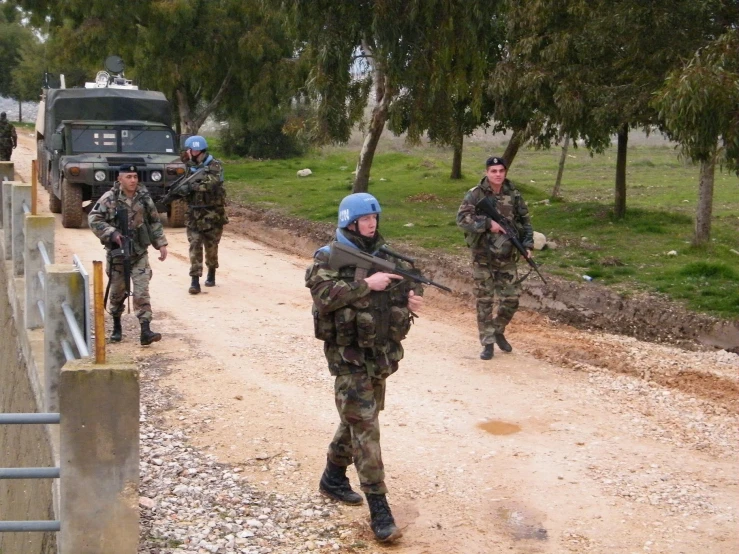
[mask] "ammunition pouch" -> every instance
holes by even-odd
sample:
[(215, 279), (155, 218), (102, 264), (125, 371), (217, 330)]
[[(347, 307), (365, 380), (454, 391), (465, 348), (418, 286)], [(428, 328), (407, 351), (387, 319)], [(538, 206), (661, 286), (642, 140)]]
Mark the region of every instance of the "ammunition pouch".
[(137, 236), (135, 242), (140, 249), (147, 250), (148, 246), (152, 245), (151, 236), (150, 230), (148, 224), (144, 223), (137, 228), (136, 233)]

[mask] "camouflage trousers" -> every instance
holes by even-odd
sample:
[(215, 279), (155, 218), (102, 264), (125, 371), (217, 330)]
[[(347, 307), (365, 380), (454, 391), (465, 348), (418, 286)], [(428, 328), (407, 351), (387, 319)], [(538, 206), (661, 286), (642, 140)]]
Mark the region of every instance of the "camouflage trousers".
[[(494, 333), (503, 333), (519, 307), (519, 299), (521, 292), (521, 283), (516, 283), (517, 277), (517, 268), (515, 260), (498, 260), (494, 258), (489, 261), (476, 259), (473, 263), (474, 291), (476, 300), (477, 318), (480, 342), (484, 345), (495, 343)], [(494, 304), (497, 299), (497, 312), (494, 317)]]
[[(141, 321), (152, 321), (152, 315), (149, 290), (149, 283), (153, 273), (148, 261), (148, 253), (146, 253), (137, 259), (133, 259), (131, 263), (131, 277), (133, 293), (133, 304), (137, 318)], [(113, 317), (120, 317), (125, 309), (126, 301), (126, 285), (124, 275), (124, 266), (122, 258), (112, 259), (108, 256), (107, 263), (107, 273), (110, 281), (109, 304), (109, 311)]]
[(218, 247), (223, 231), (223, 226), (217, 226), (205, 231), (198, 230), (188, 224), (187, 229), (187, 236), (189, 243), (189, 254), (191, 266), (189, 274), (192, 277), (201, 277), (203, 273), (203, 250), (205, 253), (205, 260), (206, 266), (210, 269), (215, 269), (219, 267), (218, 260)]
[(328, 459), (334, 464), (344, 467), (355, 463), (362, 491), (371, 494), (387, 494), (387, 489), (384, 482), (384, 467), (381, 456), (379, 414), (384, 407), (385, 379), (372, 378), (363, 372), (337, 376), (335, 380), (335, 400), (341, 421), (328, 449)]
[(12, 150), (13, 152), (12, 144), (11, 144), (7, 146), (3, 145), (0, 145), (0, 161), (9, 161), (11, 160)]

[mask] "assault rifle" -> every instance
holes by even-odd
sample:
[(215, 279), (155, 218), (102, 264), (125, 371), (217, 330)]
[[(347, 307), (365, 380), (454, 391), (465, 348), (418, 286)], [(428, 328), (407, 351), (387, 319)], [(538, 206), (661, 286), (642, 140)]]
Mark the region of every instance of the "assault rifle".
[(202, 180), (203, 174), (207, 169), (203, 167), (190, 174), (182, 176), (169, 187), (168, 191), (161, 200), (161, 203), (167, 205), (173, 202), (179, 195), (180, 190), (190, 183)]
[[(407, 279), (439, 288), (448, 292), (453, 292), (450, 288), (426, 278), (419, 273), (402, 269), (394, 262), (375, 256), (339, 242), (333, 242), (330, 248), (329, 265), (331, 269), (338, 270), (347, 266), (356, 266), (358, 270), (366, 272), (373, 270), (397, 274)], [(381, 247), (381, 251), (388, 255), (407, 262), (413, 265), (413, 260), (390, 250), (385, 247)]]
[[(126, 294), (122, 302), (124, 304), (128, 298), (128, 311), (130, 314), (131, 278), (131, 260), (133, 252), (133, 243), (129, 227), (128, 210), (120, 205), (116, 208), (115, 221), (115, 227), (121, 238), (121, 245), (111, 241), (111, 249), (110, 253), (112, 260), (122, 258), (123, 264), (125, 287)], [(106, 291), (104, 301), (104, 305), (106, 305), (111, 283), (110, 275)]]
[(486, 196), (476, 204), (476, 210), (485, 214), (498, 224), (502, 229), (513, 245), (521, 254), (527, 262), (540, 278), (545, 285), (546, 281), (539, 271), (538, 266), (529, 256), (527, 250), (520, 241), (518, 236), (518, 232), (511, 224), (496, 208), (492, 200)]

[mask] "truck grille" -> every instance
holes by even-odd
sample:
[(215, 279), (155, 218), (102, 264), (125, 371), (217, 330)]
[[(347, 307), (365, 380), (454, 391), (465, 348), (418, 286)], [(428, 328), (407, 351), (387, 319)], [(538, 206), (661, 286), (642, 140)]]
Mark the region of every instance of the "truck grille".
[[(150, 175), (149, 171), (138, 170), (137, 174), (139, 178), (139, 182), (143, 182), (144, 183), (149, 181)], [(108, 170), (108, 177), (111, 182), (116, 181), (118, 176), (119, 172), (118, 170)]]

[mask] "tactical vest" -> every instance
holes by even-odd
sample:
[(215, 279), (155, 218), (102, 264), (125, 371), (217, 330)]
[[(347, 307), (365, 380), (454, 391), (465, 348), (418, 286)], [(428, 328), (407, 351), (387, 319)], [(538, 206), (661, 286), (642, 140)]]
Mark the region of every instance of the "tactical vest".
[[(381, 352), (387, 350), (391, 343), (399, 344), (408, 334), (412, 321), (412, 317), (407, 307), (407, 300), (410, 287), (406, 281), (402, 281), (383, 291), (372, 291), (367, 295), (344, 307), (326, 314), (320, 314), (317, 309), (313, 308), (314, 325), (316, 338), (340, 346), (356, 345), (361, 348), (370, 349)], [(339, 271), (340, 279), (350, 282), (354, 280), (356, 268), (348, 267)]]

